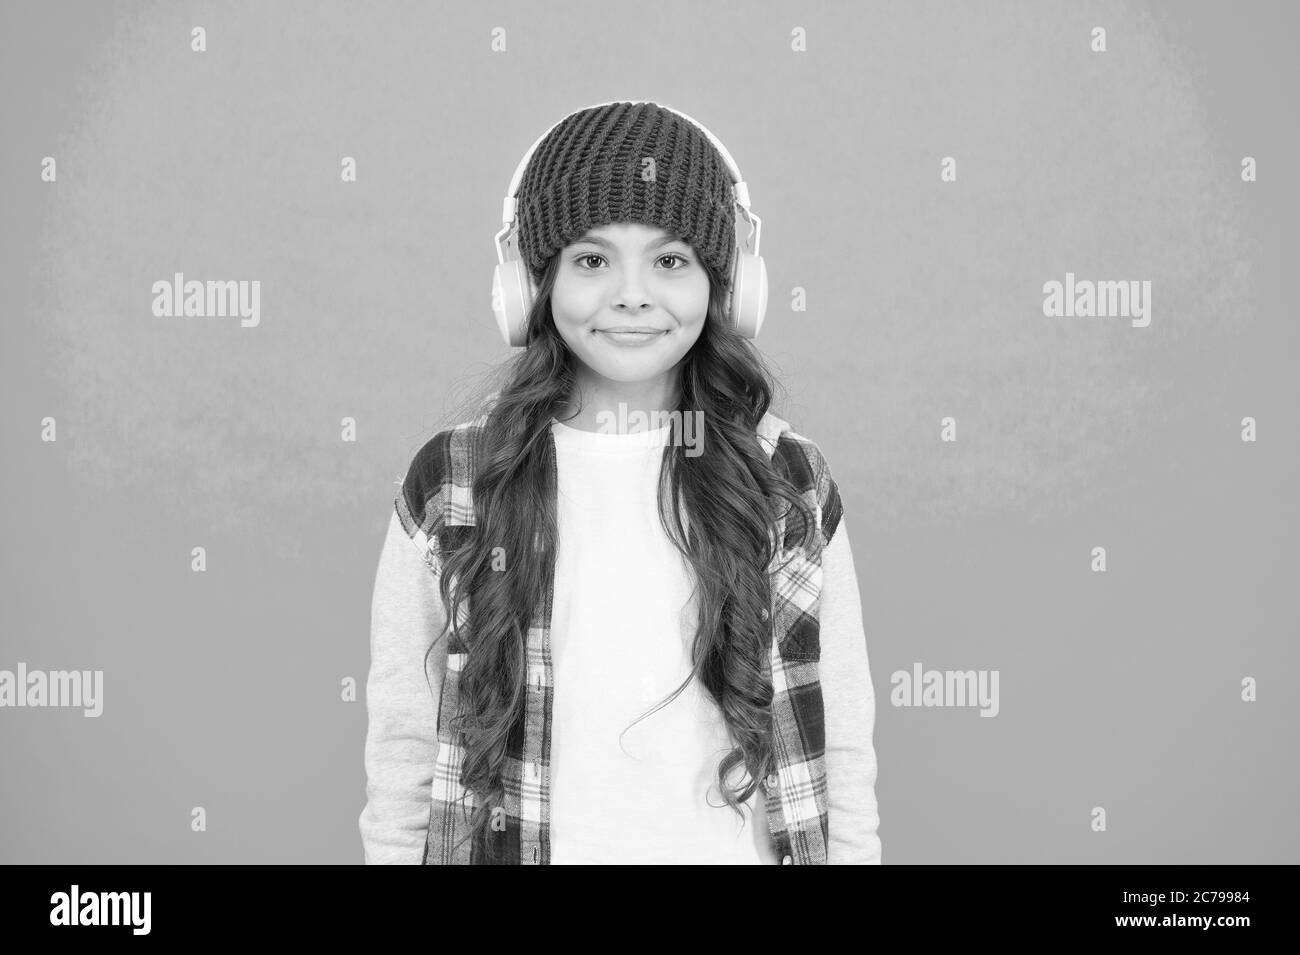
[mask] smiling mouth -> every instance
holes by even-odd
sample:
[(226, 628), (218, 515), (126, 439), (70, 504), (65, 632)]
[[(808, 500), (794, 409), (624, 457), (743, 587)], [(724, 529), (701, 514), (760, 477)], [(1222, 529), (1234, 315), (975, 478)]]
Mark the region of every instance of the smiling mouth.
[(667, 336), (668, 331), (629, 331), (597, 330), (598, 333), (603, 335), (608, 343), (617, 347), (633, 349), (646, 347)]

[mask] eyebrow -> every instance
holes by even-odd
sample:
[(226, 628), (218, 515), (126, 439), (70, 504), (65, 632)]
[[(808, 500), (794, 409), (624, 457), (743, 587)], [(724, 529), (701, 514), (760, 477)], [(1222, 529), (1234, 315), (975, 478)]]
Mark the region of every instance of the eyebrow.
[[(574, 244), (589, 243), (611, 250), (617, 249), (612, 243), (598, 236), (587, 234), (576, 240)], [(683, 240), (671, 235), (648, 242), (645, 247), (646, 251), (676, 242), (687, 243)]]

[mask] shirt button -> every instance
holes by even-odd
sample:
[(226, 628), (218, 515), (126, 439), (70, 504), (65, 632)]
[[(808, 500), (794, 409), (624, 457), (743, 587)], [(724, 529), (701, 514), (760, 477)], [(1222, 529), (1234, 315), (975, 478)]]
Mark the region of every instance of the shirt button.
[(766, 778), (767, 786), (771, 789), (776, 789), (778, 785), (779, 781), (778, 775), (776, 773), (772, 773)]
[(761, 612), (761, 617), (764, 621), (768, 620), (770, 615), (768, 610), (765, 607)]
[(782, 862), (783, 865), (787, 865), (792, 864), (792, 858), (789, 854), (783, 857)]

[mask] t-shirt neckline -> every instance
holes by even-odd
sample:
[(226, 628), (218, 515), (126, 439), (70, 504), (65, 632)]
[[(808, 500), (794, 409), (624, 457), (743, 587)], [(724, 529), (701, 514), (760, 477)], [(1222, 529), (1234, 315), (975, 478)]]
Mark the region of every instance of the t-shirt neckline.
[(553, 434), (558, 445), (585, 450), (608, 451), (615, 452), (662, 448), (668, 441), (672, 428), (671, 420), (661, 428), (625, 433), (581, 430), (562, 423), (552, 416), (550, 420)]

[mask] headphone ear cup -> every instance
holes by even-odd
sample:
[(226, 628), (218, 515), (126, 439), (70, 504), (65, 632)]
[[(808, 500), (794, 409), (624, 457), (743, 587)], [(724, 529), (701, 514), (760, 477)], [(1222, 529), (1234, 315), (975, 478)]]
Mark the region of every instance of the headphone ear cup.
[(732, 290), (729, 299), (729, 319), (740, 334), (747, 339), (756, 338), (763, 324), (768, 300), (768, 282), (765, 264), (761, 256), (748, 253), (738, 253), (733, 276)]
[(523, 263), (517, 260), (509, 260), (496, 266), (494, 272), (492, 294), (492, 306), (502, 338), (510, 347), (522, 347), (526, 340), (526, 321), (534, 294), (531, 279)]

